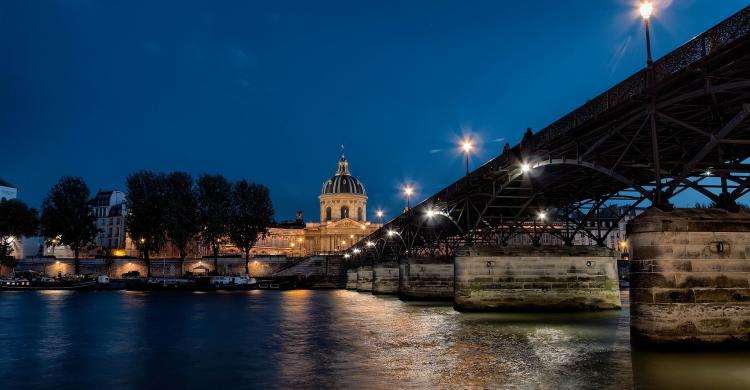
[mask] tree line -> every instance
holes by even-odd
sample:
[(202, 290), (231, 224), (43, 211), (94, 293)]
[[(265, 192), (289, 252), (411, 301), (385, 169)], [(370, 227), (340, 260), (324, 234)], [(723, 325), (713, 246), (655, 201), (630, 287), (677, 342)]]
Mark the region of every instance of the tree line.
[[(126, 201), (125, 229), (145, 260), (147, 275), (151, 277), (150, 254), (159, 252), (169, 242), (179, 251), (181, 269), (187, 255), (188, 245), (194, 241), (200, 241), (213, 252), (214, 270), (218, 269), (218, 256), (221, 245), (231, 243), (244, 252), (246, 271), (249, 275), (249, 254), (257, 240), (266, 236), (273, 221), (274, 211), (267, 186), (243, 180), (232, 183), (221, 175), (201, 175), (194, 181), (190, 174), (182, 172), (160, 173), (144, 170), (129, 174), (126, 179), (127, 196)], [(17, 199), (0, 201), (0, 259), (7, 259), (12, 254), (11, 238), (40, 235), (44, 237), (46, 246), (65, 245), (74, 252), (74, 273), (80, 274), (79, 252), (93, 243), (97, 235), (96, 218), (91, 203), (91, 193), (84, 180), (78, 177), (62, 177), (50, 190), (44, 199), (40, 214)]]

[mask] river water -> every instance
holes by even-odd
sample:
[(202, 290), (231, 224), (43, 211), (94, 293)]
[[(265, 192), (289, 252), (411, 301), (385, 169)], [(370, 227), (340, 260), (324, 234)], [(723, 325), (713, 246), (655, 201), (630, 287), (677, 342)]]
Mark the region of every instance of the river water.
[(569, 314), (464, 314), (443, 303), (413, 303), (349, 291), (256, 291), (223, 293), (150, 293), (119, 291), (83, 292), (0, 292), (0, 388), (111, 389), (162, 388), (340, 388), (351, 389), (496, 388), (532, 389), (724, 388), (750, 389), (750, 353), (672, 353), (632, 350), (629, 341), (628, 310)]

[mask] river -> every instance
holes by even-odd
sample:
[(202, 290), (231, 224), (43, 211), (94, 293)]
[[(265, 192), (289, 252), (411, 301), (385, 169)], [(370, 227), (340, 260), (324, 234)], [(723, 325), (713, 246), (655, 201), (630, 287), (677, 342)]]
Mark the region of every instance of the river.
[(94, 388), (123, 389), (150, 388), (342, 388), (346, 389), (501, 388), (527, 389), (750, 388), (750, 352), (698, 353), (654, 352), (635, 350), (630, 347), (627, 303), (622, 311), (577, 313), (471, 314), (455, 312), (448, 303), (407, 303), (394, 298), (340, 290), (257, 291), (246, 292), (180, 293), (151, 293), (120, 291), (82, 292), (0, 292), (0, 382), (3, 389), (30, 388), (71, 389)]

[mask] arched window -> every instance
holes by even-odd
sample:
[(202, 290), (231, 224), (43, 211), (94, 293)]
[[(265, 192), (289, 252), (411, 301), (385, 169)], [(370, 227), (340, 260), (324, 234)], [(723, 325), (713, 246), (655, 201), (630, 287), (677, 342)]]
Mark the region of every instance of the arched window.
[(341, 209), (341, 219), (348, 218), (349, 218), (349, 207), (347, 206), (342, 206)]
[(330, 221), (332, 217), (332, 212), (331, 207), (327, 207), (326, 210), (325, 219), (326, 221)]
[(358, 221), (362, 221), (363, 219), (363, 212), (361, 207), (360, 206), (357, 210), (357, 219)]

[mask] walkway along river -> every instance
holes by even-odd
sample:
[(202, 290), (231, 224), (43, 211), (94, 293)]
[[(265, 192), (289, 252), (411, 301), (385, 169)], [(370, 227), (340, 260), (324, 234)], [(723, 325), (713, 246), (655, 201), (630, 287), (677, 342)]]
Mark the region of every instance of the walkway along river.
[(627, 293), (623, 310), (585, 313), (468, 314), (455, 312), (448, 303), (406, 303), (393, 298), (340, 290), (258, 291), (185, 293), (110, 291), (86, 292), (45, 291), (31, 292), (5, 292), (0, 295), (0, 371), (3, 389), (34, 388), (78, 389), (83, 388), (220, 388), (232, 386), (278, 388), (511, 388), (568, 389), (689, 388), (750, 388), (750, 352), (696, 353), (634, 351), (630, 346)]

